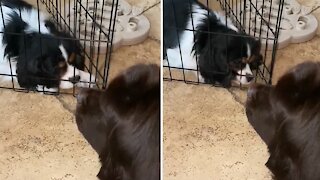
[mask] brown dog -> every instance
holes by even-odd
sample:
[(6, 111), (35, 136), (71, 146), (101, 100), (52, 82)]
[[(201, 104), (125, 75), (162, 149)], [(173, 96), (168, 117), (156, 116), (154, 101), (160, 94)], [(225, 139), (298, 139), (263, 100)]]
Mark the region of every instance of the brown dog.
[(270, 156), (266, 165), (274, 175), (274, 179), (281, 180), (320, 180), (320, 63), (311, 62), (307, 62), (298, 65), (281, 77), (276, 86), (254, 85), (248, 90), (248, 97), (246, 105), (246, 112), (249, 121), (254, 128), (267, 145), (269, 150)]
[(160, 68), (156, 65), (144, 65), (140, 64), (132, 67), (118, 76), (111, 82), (106, 91), (102, 91), (90, 89), (84, 89), (79, 93), (76, 114), (76, 119), (79, 130), (99, 155), (102, 166), (97, 176), (99, 179), (108, 180), (160, 180)]

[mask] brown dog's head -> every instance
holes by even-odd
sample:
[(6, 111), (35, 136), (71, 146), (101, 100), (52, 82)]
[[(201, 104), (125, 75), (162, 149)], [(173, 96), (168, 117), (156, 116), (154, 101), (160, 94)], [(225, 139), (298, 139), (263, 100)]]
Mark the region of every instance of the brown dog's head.
[(98, 175), (99, 179), (110, 180), (132, 180), (136, 179), (147, 180), (156, 180), (160, 179), (160, 81), (160, 68), (156, 65), (144, 65), (140, 64), (132, 67), (118, 76), (111, 82), (106, 91), (102, 91), (90, 89), (84, 89), (79, 93), (76, 114), (77, 127), (86, 139), (99, 155), (102, 166)]
[(266, 165), (274, 175), (274, 179), (283, 180), (311, 180), (320, 179), (320, 87), (320, 63), (307, 62), (298, 65), (281, 77), (276, 86), (259, 85), (255, 84), (248, 91), (248, 97), (246, 105), (246, 111), (249, 122), (267, 145), (269, 150), (270, 156)]

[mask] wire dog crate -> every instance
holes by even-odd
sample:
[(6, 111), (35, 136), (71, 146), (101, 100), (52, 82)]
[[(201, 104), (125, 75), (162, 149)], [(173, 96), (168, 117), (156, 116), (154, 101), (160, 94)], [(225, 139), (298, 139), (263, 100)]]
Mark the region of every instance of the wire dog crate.
[[(105, 88), (107, 84), (111, 57), (113, 46), (113, 39), (116, 26), (116, 19), (119, 7), (119, 3), (118, 0), (35, 0), (33, 6), (34, 8), (38, 9), (38, 18), (40, 11), (49, 14), (51, 20), (59, 30), (70, 34), (70, 38), (56, 36), (53, 38), (60, 40), (68, 40), (75, 43), (80, 42), (81, 46), (81, 53), (85, 58), (85, 63), (84, 72), (90, 73), (90, 80), (87, 82), (85, 81), (81, 83), (88, 83), (90, 88), (93, 87), (101, 89)], [(8, 83), (0, 83), (0, 88), (9, 89), (21, 92), (39, 91), (45, 94), (70, 94), (77, 95), (76, 81), (72, 79), (67, 80), (59, 79), (62, 81), (68, 81), (73, 83), (73, 87), (66, 90), (58, 88), (57, 92), (48, 91), (43, 88), (42, 90), (33, 90), (21, 88), (18, 83), (14, 82), (15, 75), (13, 75), (13, 70), (9, 73), (2, 73), (0, 68), (0, 77), (10, 77), (12, 80)], [(108, 19), (104, 18), (107, 13)], [(14, 60), (9, 59), (10, 63)], [(39, 33), (40, 31), (40, 24), (39, 26)]]
[[(272, 77), (278, 46), (278, 40), (281, 27), (282, 12), (285, 2), (284, 0), (200, 0), (199, 2), (215, 12), (220, 11), (225, 17), (229, 18), (242, 34), (238, 35), (245, 37), (253, 37), (261, 41), (261, 50), (260, 52), (263, 57), (262, 63), (259, 68), (253, 71), (254, 78), (252, 82), (257, 82), (271, 84), (272, 82)], [(199, 73), (199, 65), (197, 57), (195, 57), (197, 62), (197, 69), (192, 69), (183, 66), (183, 61), (182, 63), (182, 67), (176, 67), (169, 64), (168, 61), (166, 42), (164, 40), (164, 49), (163, 54), (164, 60), (163, 69), (164, 75), (164, 80), (169, 81), (181, 81), (190, 84), (209, 84), (200, 80)], [(193, 32), (194, 35), (198, 30), (195, 29), (193, 13), (191, 15), (191, 21), (193, 24), (191, 29), (179, 29), (174, 25), (171, 27), (163, 27), (168, 28), (175, 29), (177, 33), (185, 30)], [(182, 62), (183, 60), (183, 51), (179, 41), (180, 56)], [(173, 7), (172, 6), (174, 17), (177, 15), (176, 7)], [(236, 85), (238, 87), (246, 87), (248, 86), (241, 83)], [(214, 86), (222, 86), (218, 83), (208, 83)], [(234, 35), (222, 34), (221, 36), (232, 36)], [(201, 33), (214, 33), (207, 31)], [(173, 4), (174, 0), (168, 0)], [(171, 20), (175, 21), (176, 16)], [(190, 9), (193, 6), (190, 4)]]

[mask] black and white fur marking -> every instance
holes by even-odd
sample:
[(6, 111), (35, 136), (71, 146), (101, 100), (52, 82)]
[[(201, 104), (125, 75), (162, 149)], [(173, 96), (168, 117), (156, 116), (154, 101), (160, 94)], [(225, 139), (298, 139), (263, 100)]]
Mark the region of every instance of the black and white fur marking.
[[(35, 89), (42, 90), (41, 87), (46, 90), (50, 89), (54, 91), (58, 88), (65, 89), (72, 88), (74, 84), (68, 80), (76, 78), (80, 81), (75, 86), (88, 87), (90, 83), (81, 83), (84, 82), (90, 82), (90, 74), (84, 71), (84, 57), (81, 53), (81, 46), (78, 41), (59, 39), (57, 37), (68, 38), (72, 38), (68, 33), (58, 31), (53, 22), (50, 21), (48, 16), (37, 9), (32, 7), (31, 5), (21, 0), (1, 0), (0, 32), (4, 32), (0, 34), (0, 74), (9, 74), (16, 75), (13, 79), (18, 82), (21, 87), (29, 89)], [(11, 81), (12, 77), (8, 76), (1, 76), (0, 81)], [(91, 82), (96, 78), (91, 75)]]
[(207, 9), (204, 5), (195, 0), (164, 0), (164, 29), (163, 34), (165, 55), (167, 62), (170, 67), (182, 68), (196, 70), (199, 66), (200, 76), (200, 81), (208, 83), (219, 83), (226, 87), (230, 87), (233, 79), (243, 84), (248, 83), (252, 78), (253, 74), (251, 69), (257, 69), (263, 59), (260, 53), (260, 42), (251, 37), (239, 32), (238, 28), (227, 18), (221, 14)]

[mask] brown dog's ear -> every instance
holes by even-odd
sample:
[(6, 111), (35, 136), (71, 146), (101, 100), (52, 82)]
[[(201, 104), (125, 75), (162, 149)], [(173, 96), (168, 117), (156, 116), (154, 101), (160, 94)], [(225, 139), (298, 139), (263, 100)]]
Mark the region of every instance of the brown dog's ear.
[(97, 175), (98, 178), (102, 180), (106, 180), (111, 179), (109, 180), (123, 179), (127, 176), (126, 172), (123, 166), (119, 165), (120, 164), (115, 164), (115, 162), (113, 162), (113, 158), (115, 157), (111, 157), (110, 153), (105, 154), (101, 155), (100, 156), (100, 160), (102, 165), (98, 174)]
[(262, 117), (258, 119), (250, 118), (250, 111), (246, 111), (248, 118), (249, 122), (251, 125), (255, 130), (263, 141), (264, 141), (267, 146), (269, 146), (273, 139), (276, 132), (277, 123), (273, 117), (269, 116), (266, 114), (262, 115)]
[(107, 159), (101, 159), (101, 161), (102, 167), (101, 167), (99, 172), (97, 175), (97, 177), (101, 180), (108, 180), (127, 179), (126, 177), (127, 175), (125, 170), (124, 167), (117, 164), (113, 164), (111, 157), (104, 157)]
[(306, 102), (311, 103), (318, 100), (317, 98), (320, 90), (320, 64), (315, 62), (305, 62), (298, 65), (292, 69), (288, 71), (285, 75), (281, 77), (276, 86), (275, 91), (275, 97), (280, 100), (280, 102), (286, 105), (285, 107), (288, 107), (288, 110), (293, 110), (296, 108), (298, 108)]
[[(252, 94), (254, 94), (255, 101), (249, 101), (251, 104), (247, 107), (246, 111), (248, 119), (250, 123), (265, 143), (269, 145), (272, 140), (279, 125), (284, 118), (282, 116), (284, 111), (293, 110), (308, 101), (308, 104), (315, 99), (307, 97), (315, 97), (314, 94), (318, 94), (320, 90), (320, 75), (319, 77), (320, 67), (319, 63), (309, 62), (305, 62), (288, 71), (285, 75), (281, 77), (274, 89), (267, 86), (260, 85), (256, 85), (250, 88), (248, 94), (248, 98), (250, 97), (250, 91), (256, 91)], [(254, 107), (255, 111), (251, 111), (250, 107)], [(251, 98), (254, 96), (251, 94)], [(266, 111), (267, 108), (270, 111)]]
[(275, 134), (277, 123), (272, 113), (272, 107), (270, 102), (270, 98), (269, 98), (272, 87), (263, 85), (254, 84), (248, 91), (248, 100), (246, 106), (246, 114), (249, 122), (264, 142), (268, 145), (269, 145), (273, 138)]
[[(124, 115), (130, 111), (128, 108), (136, 107), (134, 104), (144, 101), (148, 101), (148, 99), (154, 99), (154, 97), (160, 97), (160, 70), (159, 66), (154, 64), (148, 65), (143, 64), (139, 64), (129, 68), (129, 69), (119, 75), (114, 79), (110, 83), (104, 95), (103, 99), (114, 107), (114, 111), (122, 115)], [(103, 109), (104, 113), (108, 113), (104, 107)]]
[(286, 150), (280, 149), (278, 148), (280, 147), (272, 147), (271, 154), (266, 164), (265, 164), (276, 178), (279, 179), (291, 179), (293, 178), (288, 178), (288, 176), (294, 168), (294, 163), (293, 159), (288, 156), (288, 154), (283, 154), (282, 152)]

